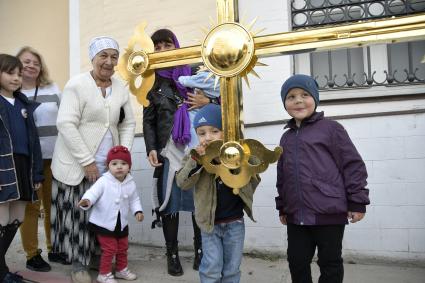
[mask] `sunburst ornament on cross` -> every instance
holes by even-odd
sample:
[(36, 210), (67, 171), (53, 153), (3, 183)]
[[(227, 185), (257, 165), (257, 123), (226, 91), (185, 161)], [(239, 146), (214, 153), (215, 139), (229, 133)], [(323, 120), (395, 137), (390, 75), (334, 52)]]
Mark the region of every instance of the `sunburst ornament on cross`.
[[(326, 50), (344, 47), (362, 46), (374, 43), (391, 43), (425, 38), (425, 14), (373, 21), (368, 21), (340, 26), (333, 26), (261, 36), (256, 36), (257, 32), (252, 32), (253, 20), (248, 26), (237, 22), (237, 0), (217, 0), (217, 23), (209, 30), (205, 28), (206, 36), (201, 45), (193, 46), (155, 53), (153, 43), (149, 36), (145, 33), (146, 22), (137, 26), (125, 52), (120, 58), (117, 68), (121, 76), (128, 82), (130, 90), (137, 98), (138, 102), (146, 106), (150, 103), (146, 98), (155, 81), (155, 69), (171, 67), (186, 64), (203, 63), (220, 81), (221, 102), (224, 139), (213, 142), (207, 147), (205, 156), (197, 156), (207, 171), (220, 177), (226, 185), (233, 189), (235, 194), (257, 174), (265, 171), (271, 163), (276, 162), (282, 152), (282, 147), (276, 147), (273, 152), (258, 141), (251, 139), (243, 139), (242, 129), (243, 123), (241, 115), (242, 109), (242, 97), (240, 77), (243, 77), (248, 85), (247, 75), (251, 73), (255, 75), (254, 66), (262, 64), (257, 61), (257, 57), (290, 54), (295, 51), (307, 52), (313, 50)], [(211, 163), (216, 158), (220, 159), (220, 164)], [(139, 45), (142, 49), (136, 50), (135, 45)], [(196, 150), (191, 153), (197, 155)], [(136, 82), (141, 78), (141, 83)]]

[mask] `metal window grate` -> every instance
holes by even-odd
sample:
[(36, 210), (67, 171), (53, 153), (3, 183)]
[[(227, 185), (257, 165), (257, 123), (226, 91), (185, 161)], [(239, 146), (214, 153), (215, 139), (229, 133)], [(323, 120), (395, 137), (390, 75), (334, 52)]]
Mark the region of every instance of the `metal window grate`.
[(425, 63), (420, 63), (425, 49), (425, 41), (412, 42), (392, 44), (387, 45), (387, 67), (383, 70), (374, 70), (371, 55), (371, 47), (366, 47), (365, 51), (361, 48), (345, 49), (333, 51), (319, 52), (310, 53), (310, 63), (311, 75), (318, 81), (320, 90), (370, 87), (383, 85), (390, 86), (418, 84), (425, 84)]
[(331, 24), (338, 24), (368, 19), (376, 19), (394, 16), (413, 14), (425, 11), (425, 0), (383, 0), (379, 1), (373, 0), (291, 0), (291, 6), (292, 26), (293, 30), (309, 27), (314, 27)]
[[(346, 49), (323, 52), (316, 52), (310, 53), (310, 65), (311, 75), (316, 78), (322, 91), (334, 89), (361, 88), (382, 85), (389, 86), (419, 84), (425, 84), (425, 63), (421, 63), (425, 48), (425, 41), (418, 41), (414, 42), (388, 44), (386, 50), (387, 55), (386, 69), (378, 68), (374, 62), (370, 47)], [(291, 0), (293, 30), (325, 25), (332, 25), (361, 20), (382, 18), (416, 13), (425, 11), (425, 0), (387, 0), (383, 1), (355, 0)]]

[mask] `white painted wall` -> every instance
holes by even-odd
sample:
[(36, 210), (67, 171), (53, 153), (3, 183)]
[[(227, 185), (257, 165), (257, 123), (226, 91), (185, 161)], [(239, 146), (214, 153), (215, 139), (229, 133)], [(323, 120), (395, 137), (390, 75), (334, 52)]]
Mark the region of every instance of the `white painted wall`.
[[(371, 202), (364, 220), (355, 224), (351, 224), (347, 227), (343, 244), (345, 254), (361, 256), (386, 257), (396, 259), (425, 260), (425, 114), (418, 114), (355, 119), (338, 120), (343, 124), (366, 163), (369, 176), (368, 180)], [(262, 181), (255, 195), (254, 204), (255, 223), (246, 218), (246, 238), (245, 245), (246, 251), (257, 250), (261, 251), (286, 252), (286, 228), (280, 224), (274, 201), (276, 194), (275, 184), (276, 178), (276, 165), (274, 164), (261, 175)], [(143, 138), (137, 138), (133, 150), (133, 173), (141, 193), (146, 217), (142, 225), (134, 223), (131, 228), (131, 241), (145, 244), (163, 246), (162, 229), (150, 229), (152, 218), (149, 213), (152, 207), (150, 201), (150, 187), (152, 171), (147, 162)], [(278, 144), (283, 129), (283, 125), (247, 128), (246, 137), (258, 139), (270, 149)], [(193, 233), (189, 213), (182, 213), (179, 240), (184, 246), (191, 246)], [(275, 106), (276, 111), (283, 111), (279, 104)]]

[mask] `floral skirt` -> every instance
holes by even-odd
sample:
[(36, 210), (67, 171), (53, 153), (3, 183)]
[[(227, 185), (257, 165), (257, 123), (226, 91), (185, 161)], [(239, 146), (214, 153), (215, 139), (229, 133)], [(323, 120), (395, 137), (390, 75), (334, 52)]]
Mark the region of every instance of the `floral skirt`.
[(52, 186), (51, 226), (52, 252), (59, 253), (64, 253), (68, 260), (73, 263), (78, 262), (85, 266), (89, 265), (91, 256), (95, 250), (94, 242), (95, 238), (92, 232), (90, 232), (88, 227), (89, 219), (89, 214), (78, 207), (78, 203), (85, 191), (89, 189), (92, 184), (84, 179), (78, 186), (70, 186), (53, 179)]

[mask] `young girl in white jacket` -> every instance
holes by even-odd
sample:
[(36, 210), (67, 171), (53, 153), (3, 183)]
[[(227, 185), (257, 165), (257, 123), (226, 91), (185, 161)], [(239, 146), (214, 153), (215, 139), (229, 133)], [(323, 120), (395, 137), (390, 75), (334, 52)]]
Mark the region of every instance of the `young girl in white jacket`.
[[(114, 146), (108, 153), (106, 162), (109, 170), (100, 177), (96, 182), (83, 196), (78, 205), (84, 210), (92, 208), (89, 220), (89, 229), (95, 233), (102, 251), (97, 282), (104, 283), (118, 283), (114, 278), (119, 278), (127, 280), (134, 280), (138, 277), (128, 269), (127, 250), (128, 252), (128, 222), (127, 220), (129, 209), (138, 221), (143, 221), (144, 216), (134, 180), (129, 172), (131, 167), (131, 156), (129, 150), (123, 146)], [(112, 265), (112, 261), (115, 256), (116, 260), (116, 269), (115, 276), (111, 273)]]

